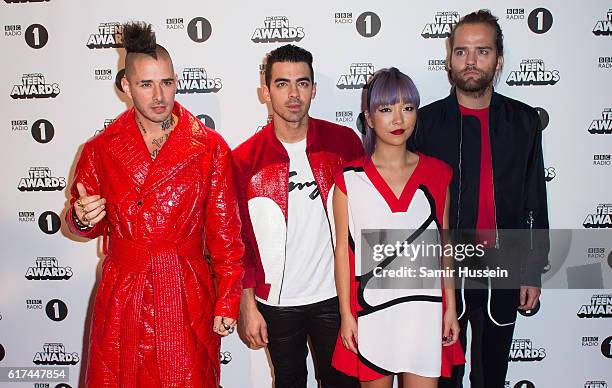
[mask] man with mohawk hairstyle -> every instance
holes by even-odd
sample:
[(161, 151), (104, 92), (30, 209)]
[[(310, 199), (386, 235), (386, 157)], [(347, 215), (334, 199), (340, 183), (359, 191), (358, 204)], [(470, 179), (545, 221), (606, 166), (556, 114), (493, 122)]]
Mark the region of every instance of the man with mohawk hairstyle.
[[(157, 44), (150, 25), (142, 22), (130, 22), (123, 26), (126, 73), (121, 82), (133, 105), (99, 135), (85, 143), (76, 168), (66, 220), (71, 231), (79, 236), (90, 238), (104, 236), (105, 259), (101, 281), (94, 302), (86, 383), (90, 387), (218, 387), (220, 370), (219, 355), (220, 337), (233, 332), (238, 311), (243, 271), (241, 260), (244, 249), (239, 237), (240, 228), (232, 176), (230, 150), (220, 135), (205, 126), (174, 99), (177, 88), (177, 80), (168, 50)], [(210, 266), (204, 259), (204, 244), (210, 253)], [(211, 271), (216, 281), (216, 293)]]

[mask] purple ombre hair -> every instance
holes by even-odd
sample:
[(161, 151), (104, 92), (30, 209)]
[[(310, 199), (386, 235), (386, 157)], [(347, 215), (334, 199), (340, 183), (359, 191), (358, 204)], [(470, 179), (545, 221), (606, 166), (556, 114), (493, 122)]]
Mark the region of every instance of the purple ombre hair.
[[(380, 106), (394, 105), (399, 102), (409, 103), (414, 105), (415, 109), (419, 109), (420, 99), (419, 93), (411, 78), (400, 71), (395, 67), (379, 69), (371, 78), (366, 86), (364, 87), (362, 99), (362, 112), (368, 111), (371, 116)], [(367, 155), (371, 156), (374, 152), (376, 141), (376, 135), (373, 129), (368, 126), (367, 121), (364, 120), (364, 135), (363, 139), (364, 147)]]

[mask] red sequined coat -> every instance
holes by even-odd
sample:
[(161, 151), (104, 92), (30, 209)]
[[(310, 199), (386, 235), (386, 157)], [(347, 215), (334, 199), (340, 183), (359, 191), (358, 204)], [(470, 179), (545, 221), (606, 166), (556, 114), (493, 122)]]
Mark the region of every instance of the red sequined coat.
[[(108, 250), (103, 266), (102, 279), (94, 301), (87, 370), (87, 387), (218, 387), (220, 368), (219, 359), (220, 337), (212, 331), (213, 315), (237, 318), (243, 271), (241, 260), (244, 250), (240, 238), (240, 225), (232, 177), (230, 149), (220, 135), (206, 127), (176, 102), (174, 112), (179, 122), (153, 162), (134, 119), (134, 109), (129, 109), (99, 135), (85, 144), (76, 168), (71, 194), (71, 206), (78, 197), (76, 182), (82, 182), (89, 195), (99, 194), (106, 199), (107, 216), (92, 228), (82, 233), (72, 222), (72, 205), (66, 217), (72, 233), (90, 238), (108, 234)], [(203, 257), (204, 243), (210, 253), (212, 268), (216, 282), (216, 292), (209, 266)]]

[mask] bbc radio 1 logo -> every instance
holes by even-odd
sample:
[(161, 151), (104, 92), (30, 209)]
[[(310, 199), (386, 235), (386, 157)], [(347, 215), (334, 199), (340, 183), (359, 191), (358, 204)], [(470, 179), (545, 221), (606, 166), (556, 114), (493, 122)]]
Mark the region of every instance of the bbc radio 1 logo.
[(347, 125), (354, 122), (354, 112), (352, 111), (336, 111), (335, 116), (335, 122), (342, 125)]
[(21, 84), (17, 84), (13, 86), (10, 96), (14, 99), (50, 98), (54, 98), (60, 94), (60, 88), (58, 83), (47, 83), (43, 74), (39, 73), (22, 74)]
[(53, 299), (46, 303), (43, 308), (43, 301), (40, 299), (26, 299), (26, 310), (42, 310), (44, 309), (47, 316), (50, 320), (58, 322), (63, 320), (67, 317), (68, 313), (68, 309), (66, 304), (61, 300), (57, 299)]
[(219, 78), (209, 78), (205, 69), (203, 68), (197, 68), (184, 68), (178, 81), (177, 93), (180, 94), (207, 93), (217, 93), (222, 87), (222, 80)]
[(66, 352), (65, 347), (63, 343), (44, 343), (42, 347), (42, 351), (35, 354), (32, 362), (37, 365), (76, 365), (80, 360), (78, 352)]
[(446, 71), (446, 60), (444, 59), (429, 59), (427, 65), (427, 71)]
[(353, 16), (352, 12), (335, 12), (334, 15), (334, 23), (337, 24), (352, 24), (353, 22)]
[(612, 228), (612, 204), (599, 204), (596, 209), (596, 212), (593, 214), (588, 214), (583, 223), (584, 228)]
[(305, 32), (303, 27), (295, 26), (291, 26), (289, 20), (286, 16), (269, 16), (264, 19), (263, 26), (264, 27), (256, 28), (251, 38), (254, 43), (275, 43), (298, 42), (302, 40), (305, 36)]
[(94, 80), (99, 81), (104, 81), (113, 80), (112, 69), (94, 69)]
[(34, 140), (42, 144), (49, 143), (53, 138), (55, 134), (55, 129), (53, 125), (49, 120), (45, 119), (39, 119), (34, 121), (31, 127), (29, 125), (27, 120), (11, 120), (11, 127), (12, 131), (25, 131), (29, 130)]
[(35, 212), (31, 211), (19, 211), (18, 214), (18, 219), (20, 223), (30, 222), (34, 222), (36, 221)]
[(43, 233), (51, 235), (56, 233), (60, 230), (61, 226), (61, 220), (59, 216), (55, 212), (51, 211), (46, 211), (41, 213), (38, 219), (38, 225), (40, 229)]
[[(45, 46), (49, 39), (49, 34), (47, 29), (43, 25), (39, 24), (33, 24), (28, 26), (23, 33), (24, 39), (28, 46), (34, 49), (39, 49)], [(17, 37), (22, 35), (22, 25), (5, 25), (5, 37)]]
[(215, 124), (214, 119), (210, 116), (205, 114), (201, 114), (196, 116), (205, 126), (209, 128), (214, 130), (215, 128)]
[(523, 362), (542, 361), (546, 356), (546, 350), (543, 348), (538, 348), (534, 347), (531, 339), (513, 339), (512, 342), (509, 357), (509, 362)]
[(336, 85), (338, 89), (362, 89), (366, 84), (375, 71), (374, 65), (371, 63), (352, 63), (349, 68), (349, 73), (340, 75), (339, 79)]
[(25, 274), (25, 278), (28, 280), (38, 281), (45, 280), (69, 280), (73, 275), (73, 271), (71, 267), (64, 267), (60, 266), (56, 257), (37, 257), (34, 266), (28, 267)]
[(612, 108), (604, 108), (602, 112), (602, 119), (594, 119), (591, 123), (588, 128), (588, 132), (592, 134), (612, 134)]
[(222, 365), (226, 365), (230, 363), (232, 361), (232, 357), (230, 352), (228, 351), (224, 352), (220, 352), (220, 362)]
[(510, 72), (506, 81), (509, 86), (528, 86), (555, 85), (560, 79), (559, 70), (547, 70), (544, 61), (540, 59), (523, 59), (519, 65), (519, 70), (514, 70)]
[(598, 68), (603, 69), (612, 69), (612, 56), (603, 56), (598, 58)]
[(609, 9), (606, 14), (606, 19), (597, 21), (593, 29), (593, 34), (597, 36), (612, 36), (612, 9)]
[(524, 20), (525, 16), (525, 9), (523, 8), (507, 8), (506, 11), (506, 20)]
[(611, 154), (594, 154), (593, 157), (593, 165), (596, 166), (600, 167), (605, 166), (611, 166), (612, 164), (611, 157), (612, 159)]
[(62, 191), (66, 186), (66, 181), (65, 177), (54, 177), (49, 167), (30, 167), (27, 177), (21, 178), (18, 184), (18, 190), (23, 191)]
[(612, 294), (596, 294), (591, 297), (589, 304), (585, 304), (580, 307), (576, 315), (580, 318), (612, 318)]
[(515, 385), (514, 383), (513, 388), (536, 388), (536, 385), (532, 382), (528, 380), (520, 380), (522, 381), (518, 381)]
[(185, 28), (184, 25), (184, 19), (182, 18), (166, 18), (165, 20), (166, 28), (169, 30), (182, 30)]
[(608, 385), (606, 381), (586, 381), (584, 385), (584, 388), (608, 388)]
[(104, 23), (99, 23), (97, 32), (91, 33), (85, 45), (90, 49), (123, 48), (123, 26), (118, 22), (106, 22)]
[(432, 38), (446, 38), (450, 36), (453, 26), (458, 23), (460, 19), (460, 14), (455, 11), (438, 11), (434, 16), (434, 23), (427, 23), (423, 29), (421, 35), (422, 37), (427, 39)]
[(612, 336), (608, 337), (602, 341), (601, 346), (600, 348), (603, 356), (607, 358), (612, 359)]

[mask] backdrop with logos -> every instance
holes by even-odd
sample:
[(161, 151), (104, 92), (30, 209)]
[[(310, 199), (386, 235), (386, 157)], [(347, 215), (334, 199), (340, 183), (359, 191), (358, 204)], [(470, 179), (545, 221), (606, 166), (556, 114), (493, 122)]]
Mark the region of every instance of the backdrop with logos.
[[(541, 119), (551, 228), (568, 230), (570, 255), (579, 265), (554, 271), (562, 286), (544, 288), (539, 308), (518, 317), (506, 386), (515, 388), (572, 387), (606, 387), (612, 383), (612, 283), (609, 278), (612, 265), (612, 163), (612, 4), (604, 0), (575, 3), (544, 0), (536, 3), (517, 0), (407, 3), (375, 3), (358, 0), (301, 5), (279, 1), (211, 4), (192, 0), (178, 2), (110, 1), (6, 0), (0, 3), (0, 21), (4, 33), (0, 38), (0, 51), (4, 57), (0, 82), (0, 141), (4, 146), (0, 179), (5, 183), (1, 211), (2, 256), (0, 262), (0, 372), (8, 375), (8, 368), (65, 367), (69, 373), (68, 381), (36, 379), (10, 384), (15, 387), (77, 387), (83, 376), (91, 305), (102, 260), (100, 242), (79, 240), (68, 234), (63, 219), (71, 177), (81, 144), (109, 125), (130, 103), (116, 82), (122, 77), (124, 54), (120, 24), (131, 19), (152, 22), (159, 41), (171, 52), (179, 79), (178, 101), (226, 139), (233, 148), (260, 129), (269, 119), (268, 108), (261, 98), (261, 62), (267, 52), (289, 41), (312, 51), (318, 89), (310, 115), (355, 128), (361, 90), (370, 75), (378, 68), (396, 66), (414, 79), (424, 104), (446, 96), (450, 90), (445, 69), (445, 40), (453, 24), (467, 13), (485, 6), (498, 16), (505, 35), (505, 64), (495, 90), (538, 108)], [(234, 334), (221, 342), (222, 387), (260, 388), (272, 386), (266, 351), (249, 351)], [(601, 273), (596, 283), (579, 281)], [(584, 232), (598, 229), (597, 238)], [(315, 386), (310, 362), (310, 386)]]

